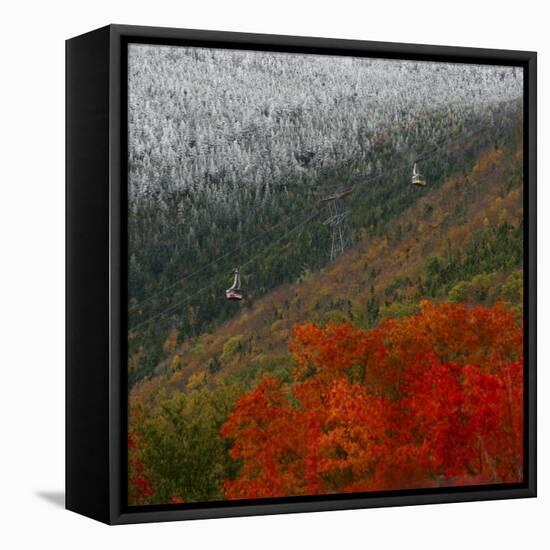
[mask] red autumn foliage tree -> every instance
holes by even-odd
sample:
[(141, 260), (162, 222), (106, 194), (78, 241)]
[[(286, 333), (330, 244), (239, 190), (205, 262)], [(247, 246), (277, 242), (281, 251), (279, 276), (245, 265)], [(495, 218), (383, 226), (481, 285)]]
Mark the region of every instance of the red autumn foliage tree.
[(138, 432), (133, 431), (128, 433), (128, 502), (134, 505), (139, 505), (148, 503), (148, 499), (154, 495), (155, 493), (152, 483), (146, 472), (145, 466), (142, 460), (139, 445), (141, 438)]
[(523, 367), (522, 329), (513, 314), (500, 305), (489, 308), (447, 304), (436, 305), (424, 301), (420, 314), (399, 320), (389, 320), (367, 333), (348, 324), (321, 328), (312, 323), (295, 327), (291, 347), (297, 365), (290, 385), (265, 377), (256, 390), (240, 398), (222, 430), (222, 435), (232, 440), (231, 456), (242, 461), (242, 468), (237, 479), (224, 481), (227, 498), (249, 498), (356, 491), (363, 491), (521, 481), (523, 473)]

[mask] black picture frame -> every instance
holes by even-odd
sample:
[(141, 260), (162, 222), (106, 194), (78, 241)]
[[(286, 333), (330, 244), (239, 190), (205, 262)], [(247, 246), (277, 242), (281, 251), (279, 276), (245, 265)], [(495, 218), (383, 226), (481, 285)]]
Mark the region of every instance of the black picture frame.
[[(66, 41), (66, 508), (109, 524), (117, 524), (395, 506), (536, 497), (536, 223), (537, 56), (535, 52), (420, 45), (119, 25), (110, 25)], [(127, 476), (126, 414), (127, 398), (126, 370), (127, 282), (126, 253), (126, 169), (127, 77), (126, 54), (128, 44), (133, 42), (286, 52), (348, 55), (398, 59), (520, 66), (524, 71), (524, 244), (525, 301), (524, 314), (525, 340), (525, 480), (519, 484), (459, 487), (360, 494), (333, 495), (154, 506), (128, 507), (125, 503)]]

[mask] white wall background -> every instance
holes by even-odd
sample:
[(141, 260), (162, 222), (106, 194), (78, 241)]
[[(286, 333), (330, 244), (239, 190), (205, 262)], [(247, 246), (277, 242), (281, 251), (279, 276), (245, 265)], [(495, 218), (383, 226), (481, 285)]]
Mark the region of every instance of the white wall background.
[[(544, 374), (547, 360), (549, 286), (544, 284), (550, 260), (544, 237), (550, 238), (549, 197), (544, 178), (549, 167), (549, 123), (544, 94), (550, 56), (545, 3), (534, 0), (496, 1), (465, 0), (450, 2), (419, 0), (356, 1), (288, 0), (212, 0), (171, 2), (166, 0), (24, 1), (2, 3), (0, 42), (0, 371), (0, 545), (4, 548), (262, 548), (446, 548), (548, 548), (550, 507), (547, 471), (548, 439), (541, 437), (548, 424), (548, 377)], [(539, 494), (539, 499), (203, 521), (110, 528), (61, 509), (64, 474), (64, 40), (108, 23), (119, 23), (484, 47), (539, 51)]]

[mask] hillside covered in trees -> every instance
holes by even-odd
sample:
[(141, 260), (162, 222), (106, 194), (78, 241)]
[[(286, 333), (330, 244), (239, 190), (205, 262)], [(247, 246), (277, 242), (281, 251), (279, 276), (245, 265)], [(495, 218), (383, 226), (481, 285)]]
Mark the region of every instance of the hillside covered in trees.
[[(210, 49), (132, 45), (129, 49), (129, 204), (128, 389), (129, 393), (128, 502), (132, 505), (161, 504), (520, 482), (523, 476), (523, 74), (517, 68)], [(345, 193), (340, 201), (347, 238), (345, 249), (332, 256), (327, 195)], [(241, 267), (244, 301), (229, 301), (224, 297), (234, 267)], [(415, 161), (427, 180), (426, 187), (413, 186), (410, 178)]]
[(523, 148), (519, 116), (499, 143), (486, 146), (469, 163), (468, 172), (449, 173), (438, 184), (423, 191), (396, 215), (386, 219), (380, 231), (357, 228), (354, 246), (334, 262), (315, 270), (304, 270), (295, 281), (281, 285), (249, 305), (241, 305), (230, 320), (195, 337), (181, 339), (176, 325), (162, 343), (165, 358), (157, 365), (154, 377), (136, 384), (130, 394), (130, 502), (136, 504), (195, 501), (509, 482), (522, 480), (523, 396)]
[[(235, 265), (245, 265), (243, 276), (250, 316), (262, 306), (261, 297), (310, 279), (329, 267), (329, 234), (319, 200), (328, 194), (351, 187), (356, 190), (348, 204), (354, 250), (368, 249), (373, 255), (373, 242), (410, 237), (409, 221), (395, 226), (395, 220), (429, 193), (441, 189), (453, 176), (458, 180), (471, 173), (480, 156), (492, 149), (506, 157), (517, 141), (521, 123), (522, 72), (514, 68), (280, 54), (271, 53), (132, 45), (129, 54), (129, 381), (131, 387), (166, 369), (176, 347), (190, 348), (203, 336), (214, 334), (228, 320), (241, 318), (241, 311), (222, 297)], [(372, 326), (392, 308), (411, 307), (403, 297), (416, 283), (397, 280), (382, 300), (375, 279), (386, 276), (383, 266), (375, 267), (370, 255), (365, 271), (383, 273), (372, 277), (373, 295), (367, 298), (371, 309), (360, 312), (365, 326)], [(435, 295), (459, 262), (446, 251), (432, 261), (429, 295)], [(430, 190), (425, 192), (408, 185), (413, 159), (426, 155), (422, 168), (430, 177)], [(340, 301), (348, 298), (334, 294), (331, 310), (349, 313)], [(425, 228), (438, 223), (439, 212), (433, 206), (432, 221), (423, 216)], [(518, 186), (519, 168), (506, 178)], [(221, 371), (217, 352), (210, 369)], [(445, 230), (449, 222), (441, 221), (435, 232)]]

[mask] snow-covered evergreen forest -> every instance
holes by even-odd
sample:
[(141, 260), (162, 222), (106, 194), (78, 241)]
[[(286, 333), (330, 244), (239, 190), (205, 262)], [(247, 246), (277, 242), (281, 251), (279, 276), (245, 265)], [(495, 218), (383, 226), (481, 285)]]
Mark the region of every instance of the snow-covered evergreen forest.
[[(353, 232), (381, 233), (393, 217), (418, 197), (418, 190), (409, 185), (412, 161), (436, 146), (439, 152), (426, 160), (423, 167), (435, 186), (448, 173), (465, 170), (479, 150), (504, 138), (512, 117), (521, 116), (522, 70), (512, 67), (488, 66), (230, 50), (138, 45), (129, 46), (129, 165), (129, 294), (130, 352), (137, 357), (129, 383), (149, 375), (161, 356), (167, 333), (176, 327), (180, 339), (208, 330), (234, 314), (234, 308), (223, 300), (223, 290), (229, 285), (231, 267), (249, 261), (249, 270), (242, 276), (253, 298), (328, 263), (328, 233), (321, 217), (286, 239), (284, 234), (325, 195), (352, 185), (365, 185), (350, 205)], [(208, 265), (198, 276), (192, 274)]]

